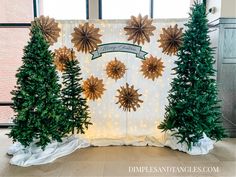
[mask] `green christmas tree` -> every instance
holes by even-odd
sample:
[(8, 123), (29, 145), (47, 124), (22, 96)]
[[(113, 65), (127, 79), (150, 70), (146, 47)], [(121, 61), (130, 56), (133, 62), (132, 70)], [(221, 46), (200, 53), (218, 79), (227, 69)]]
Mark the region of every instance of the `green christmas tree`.
[[(82, 79), (80, 76), (81, 76), (81, 70), (79, 66), (79, 62), (75, 59), (71, 59), (73, 60), (67, 60), (65, 63), (65, 70), (62, 75), (64, 88), (62, 90), (62, 97), (63, 105), (65, 106), (66, 110), (66, 117), (68, 121), (67, 124), (67, 133), (72, 132), (72, 134), (74, 134), (74, 130), (77, 129), (77, 133), (85, 134), (85, 128), (87, 129), (89, 124), (91, 124), (90, 119), (89, 112), (86, 100), (82, 97), (83, 89), (80, 83)], [(72, 50), (71, 53), (73, 52)]]
[(31, 142), (37, 142), (36, 145), (44, 149), (46, 145), (53, 140), (60, 141), (64, 134), (63, 129), (59, 126), (63, 120), (62, 112), (63, 110), (62, 102), (60, 100), (60, 86), (58, 83), (58, 77), (52, 60), (53, 56), (49, 49), (49, 45), (46, 41), (40, 29), (35, 25), (31, 30), (32, 36), (28, 44), (24, 49), (23, 64), (18, 70), (16, 75), (17, 79), (17, 84), (12, 92), (13, 108), (16, 113), (16, 117), (13, 121), (14, 125), (11, 130), (8, 136), (12, 138), (14, 142), (17, 141), (25, 146), (29, 146)]
[(213, 67), (215, 61), (213, 57), (214, 50), (210, 46), (210, 42), (207, 16), (205, 12), (205, 7), (203, 4), (195, 2), (193, 8), (191, 8), (190, 19), (186, 25), (187, 29), (183, 36), (183, 43), (178, 52), (178, 60), (174, 63), (178, 66), (173, 69), (176, 75), (171, 84), (171, 89), (168, 98), (169, 104), (166, 108), (165, 120), (157, 127), (164, 131), (171, 130), (171, 131), (175, 130), (176, 131), (172, 136), (180, 138), (179, 144), (180, 143), (186, 142), (189, 148), (190, 148), (203, 137), (203, 132), (209, 137), (214, 140), (220, 140), (226, 136), (220, 120), (221, 116), (221, 112), (219, 103), (218, 94), (215, 76), (216, 71)]

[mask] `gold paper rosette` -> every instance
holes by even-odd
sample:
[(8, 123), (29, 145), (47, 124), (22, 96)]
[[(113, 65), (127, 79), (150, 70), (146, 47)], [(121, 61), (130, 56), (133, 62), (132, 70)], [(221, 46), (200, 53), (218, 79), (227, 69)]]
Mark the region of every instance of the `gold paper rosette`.
[(156, 59), (158, 58), (152, 56), (152, 55), (148, 58), (146, 58), (143, 62), (142, 60), (141, 71), (142, 71), (145, 78), (152, 79), (153, 81), (160, 76), (162, 76), (162, 72), (164, 68), (163, 63), (161, 60), (162, 59)]
[(86, 24), (82, 25), (80, 23), (79, 27), (75, 27), (74, 29), (74, 33), (70, 34), (72, 35), (72, 40), (71, 40), (74, 45), (74, 47), (76, 47), (78, 51), (83, 51), (81, 52), (87, 53), (92, 51), (95, 50), (102, 41), (101, 42), (100, 38), (102, 35), (97, 32), (99, 32), (99, 28), (95, 28), (94, 25), (95, 24), (84, 23)]
[(125, 67), (124, 63), (123, 63), (115, 58), (114, 60), (109, 62), (106, 67), (106, 72), (108, 76), (109, 77), (115, 80), (116, 81), (124, 76), (126, 68)]
[(157, 41), (161, 43), (160, 47), (163, 49), (163, 53), (171, 56), (172, 55), (176, 55), (177, 52), (179, 47), (181, 46), (182, 42), (182, 37), (183, 33), (182, 32), (183, 28), (181, 28), (179, 29), (177, 24), (173, 27), (171, 26), (166, 29), (167, 28), (162, 28), (163, 32), (163, 34), (160, 34), (160, 39)]
[(76, 58), (75, 53), (73, 50), (66, 47), (62, 47), (64, 48), (55, 49), (54, 54), (55, 52), (54, 59), (54, 63), (56, 67), (59, 71), (63, 72), (65, 68), (65, 65), (66, 61), (75, 59)]
[(129, 35), (128, 40), (133, 40), (133, 43), (137, 43), (139, 46), (142, 42), (143, 45), (145, 42), (145, 41), (150, 42), (150, 36), (154, 35), (153, 32), (156, 28), (156, 27), (152, 25), (152, 21), (150, 18), (149, 20), (147, 15), (143, 17), (139, 14), (139, 16), (138, 17), (132, 16), (131, 15), (131, 19), (128, 21), (128, 25), (123, 29), (126, 31), (126, 35)]
[[(32, 27), (36, 25), (39, 26), (45, 38), (49, 43), (51, 45), (55, 43), (60, 35), (61, 34), (59, 34), (61, 30), (60, 29), (57, 22), (55, 22), (55, 19), (51, 18), (50, 18), (47, 16), (39, 16), (41, 17), (36, 17), (34, 21), (31, 22), (31, 25)], [(32, 35), (31, 32), (30, 35)]]
[(124, 111), (128, 111), (130, 112), (131, 110), (135, 111), (140, 107), (140, 103), (143, 103), (143, 101), (138, 98), (143, 95), (141, 94), (140, 93), (139, 95), (138, 90), (135, 90), (133, 84), (130, 88), (128, 83), (126, 83), (126, 86), (121, 86), (120, 89), (117, 90), (119, 94), (120, 95), (116, 96), (118, 99), (119, 100), (115, 103), (121, 105), (119, 106), (120, 108), (122, 107)]
[(99, 98), (101, 98), (102, 95), (105, 90), (104, 86), (103, 81), (102, 79), (99, 79), (96, 77), (91, 76), (91, 77), (84, 81), (83, 86), (85, 98), (90, 99), (88, 100), (93, 100), (93, 101)]

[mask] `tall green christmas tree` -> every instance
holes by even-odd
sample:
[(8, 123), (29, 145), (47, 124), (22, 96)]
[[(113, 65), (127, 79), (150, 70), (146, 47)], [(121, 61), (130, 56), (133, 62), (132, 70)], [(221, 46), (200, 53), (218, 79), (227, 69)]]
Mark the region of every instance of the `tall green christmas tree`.
[[(65, 106), (66, 110), (66, 117), (68, 121), (67, 124), (67, 133), (72, 132), (72, 134), (74, 134), (74, 130), (77, 129), (77, 133), (85, 134), (85, 128), (87, 129), (89, 124), (91, 124), (90, 119), (89, 112), (86, 100), (82, 97), (83, 89), (80, 83), (82, 79), (81, 76), (81, 71), (78, 60), (74, 59), (71, 60), (67, 60), (65, 63), (65, 70), (62, 75), (64, 88), (62, 90), (62, 97), (63, 105)], [(73, 52), (72, 50), (71, 53)]]
[(29, 146), (31, 142), (37, 142), (36, 145), (42, 147), (43, 150), (47, 144), (54, 140), (60, 141), (64, 133), (58, 124), (61, 124), (63, 116), (62, 115), (63, 108), (60, 99), (60, 86), (58, 83), (58, 77), (52, 60), (53, 56), (49, 49), (49, 45), (46, 41), (40, 29), (35, 25), (31, 30), (32, 36), (28, 44), (24, 49), (23, 64), (18, 70), (16, 75), (17, 79), (17, 85), (12, 92), (13, 108), (16, 113), (16, 117), (13, 121), (14, 124), (8, 136), (13, 138), (13, 141), (17, 141), (25, 146)]
[(176, 75), (171, 84), (171, 89), (168, 98), (169, 104), (166, 108), (166, 112), (164, 121), (159, 126), (160, 129), (166, 130), (176, 131), (173, 136), (180, 138), (179, 144), (180, 143), (186, 142), (189, 148), (200, 139), (202, 138), (204, 133), (212, 139), (219, 140), (226, 136), (220, 120), (221, 116), (221, 112), (219, 103), (218, 94), (215, 76), (216, 71), (213, 67), (215, 61), (213, 57), (214, 50), (210, 47), (210, 43), (207, 15), (206, 17), (205, 7), (202, 3), (195, 3), (192, 9), (191, 7), (190, 19), (186, 25), (187, 29), (183, 36), (183, 43), (178, 52), (178, 60), (174, 63), (178, 66), (173, 69)]

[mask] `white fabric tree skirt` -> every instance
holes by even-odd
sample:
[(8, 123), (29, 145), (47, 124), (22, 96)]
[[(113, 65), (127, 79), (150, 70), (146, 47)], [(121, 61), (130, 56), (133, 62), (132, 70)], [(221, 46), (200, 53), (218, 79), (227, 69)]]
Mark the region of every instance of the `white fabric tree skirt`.
[(194, 146), (192, 146), (191, 150), (188, 150), (188, 147), (186, 143), (181, 143), (183, 144), (178, 143), (179, 140), (180, 139), (170, 135), (174, 133), (174, 132), (167, 131), (167, 132), (163, 134), (163, 140), (162, 144), (165, 146), (169, 147), (174, 150), (177, 150), (185, 152), (191, 155), (201, 155), (208, 154), (210, 150), (211, 150), (215, 147), (214, 146), (215, 141), (211, 140), (209, 137), (208, 138), (204, 132), (203, 134), (203, 138), (198, 141)]
[(187, 144), (183, 143), (184, 144), (178, 144), (178, 139), (170, 135), (174, 132), (166, 132), (157, 138), (152, 136), (152, 137), (147, 136), (135, 137), (130, 137), (119, 139), (97, 139), (89, 141), (84, 138), (72, 136), (63, 139), (62, 143), (54, 142), (45, 147), (44, 151), (33, 143), (29, 147), (25, 148), (19, 143), (14, 143), (9, 149), (7, 153), (14, 156), (10, 159), (10, 164), (26, 167), (33, 165), (38, 165), (50, 163), (56, 159), (60, 157), (65, 156), (73, 152), (78, 149), (87, 147), (92, 146), (98, 146), (121, 145), (144, 146), (150, 145), (148, 146), (155, 146), (162, 147), (166, 146), (172, 148), (173, 150), (177, 150), (185, 152), (191, 155), (200, 155), (207, 154), (213, 147), (214, 142), (204, 134), (202, 139), (194, 146), (193, 146), (191, 150), (188, 150)]
[(13, 156), (10, 161), (10, 164), (26, 167), (33, 165), (37, 165), (46, 164), (52, 162), (56, 159), (60, 157), (65, 156), (75, 151), (76, 149), (83, 148), (90, 146), (90, 144), (87, 140), (80, 139), (74, 136), (71, 136), (67, 138), (64, 138), (62, 142), (54, 142), (50, 144), (46, 147), (44, 151), (39, 147), (37, 147), (33, 142), (30, 146), (26, 147), (26, 148), (19, 143), (14, 143), (9, 149), (7, 153), (8, 154)]

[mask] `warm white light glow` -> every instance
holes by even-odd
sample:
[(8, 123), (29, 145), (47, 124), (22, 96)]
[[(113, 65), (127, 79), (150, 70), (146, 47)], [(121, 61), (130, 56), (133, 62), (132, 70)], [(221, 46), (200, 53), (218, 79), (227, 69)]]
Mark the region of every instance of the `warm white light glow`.
[(43, 15), (48, 16), (49, 16), (58, 20), (62, 20), (79, 19), (86, 19), (86, 0), (43, 0)]
[(150, 7), (149, 0), (102, 0), (102, 18), (105, 19), (129, 19), (131, 15), (137, 16), (140, 13), (142, 16), (151, 14), (150, 13)]
[(190, 0), (154, 0), (153, 17), (156, 18), (187, 18), (190, 8)]

